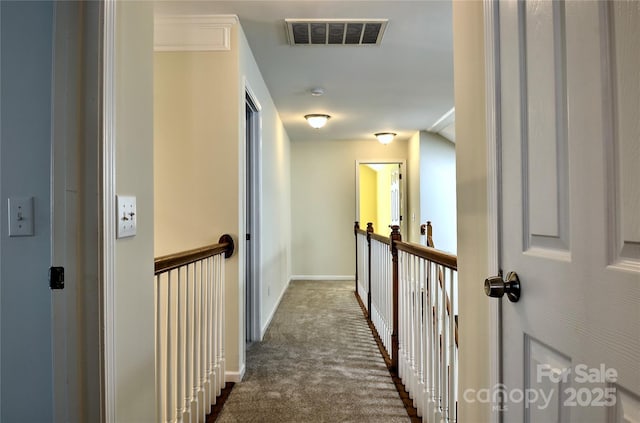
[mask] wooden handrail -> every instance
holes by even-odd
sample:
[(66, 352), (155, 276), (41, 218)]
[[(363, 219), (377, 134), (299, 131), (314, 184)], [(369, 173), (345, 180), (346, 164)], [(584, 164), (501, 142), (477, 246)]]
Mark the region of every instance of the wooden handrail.
[(391, 245), (391, 239), (388, 237), (383, 236), (375, 233), (371, 233), (371, 239), (374, 239), (382, 243), (389, 245)]
[(224, 233), (219, 240), (218, 243), (203, 247), (159, 257), (154, 259), (155, 274), (156, 276), (160, 274), (198, 261), (210, 257), (223, 253), (225, 254), (225, 258), (230, 258), (233, 254), (235, 247), (233, 239), (230, 235)]
[[(421, 234), (427, 236), (427, 246), (400, 241), (393, 241), (398, 250), (403, 251), (418, 257), (457, 271), (457, 256), (438, 250), (433, 247), (432, 230), (432, 226), (429, 220), (427, 224), (421, 225)], [(438, 281), (441, 289), (445, 290), (444, 283), (444, 275), (441, 267), (438, 271)], [(451, 303), (448, 292), (445, 299), (445, 306), (447, 314), (451, 317)], [(458, 325), (457, 316), (454, 316), (455, 322), (455, 342), (457, 348), (458, 346)]]
[[(356, 223), (356, 264), (359, 257), (359, 248), (368, 248), (369, 280), (368, 298), (371, 299), (372, 255), (372, 239), (389, 246), (391, 255), (391, 264), (387, 253), (383, 255), (375, 254), (375, 259), (382, 260), (383, 265), (382, 273), (376, 276), (376, 288), (382, 290), (383, 311), (377, 310), (376, 323), (372, 322), (371, 312), (373, 305), (369, 301), (367, 319), (373, 331), (382, 330), (384, 338), (382, 350), (388, 353), (388, 361), (385, 355), (385, 361), (391, 373), (397, 376), (413, 390), (419, 368), (424, 371), (427, 365), (426, 354), (416, 355), (412, 351), (411, 336), (416, 334), (416, 329), (432, 331), (432, 335), (416, 335), (431, 338), (430, 355), (435, 355), (434, 372), (439, 372), (442, 379), (450, 377), (451, 373), (457, 366), (456, 356), (459, 346), (459, 331), (458, 316), (453, 314), (453, 293), (457, 291), (455, 285), (457, 278), (457, 256), (434, 248), (431, 222), (427, 222), (421, 229), (421, 235), (426, 237), (427, 246), (402, 241), (399, 225), (392, 226), (389, 238), (373, 232), (373, 226), (368, 224), (367, 237), (367, 246), (358, 243), (358, 235), (364, 233)], [(444, 395), (452, 387), (445, 382), (437, 382), (437, 377), (429, 373), (430, 383), (434, 385), (435, 392)], [(400, 330), (409, 332), (404, 335), (403, 348), (408, 348), (408, 352), (400, 356)], [(457, 407), (458, 401), (450, 401), (436, 406), (445, 412), (444, 406), (448, 405), (450, 410)], [(430, 326), (422, 327), (428, 314), (432, 314)], [(404, 376), (398, 373), (401, 364), (407, 369)], [(391, 290), (387, 284), (391, 275)], [(399, 309), (400, 301), (401, 296), (403, 309)], [(356, 288), (356, 295), (359, 299), (359, 292)], [(392, 295), (390, 305), (388, 295)], [(428, 261), (428, 267), (422, 260)], [(402, 312), (402, 324), (399, 320)], [(391, 318), (387, 315), (391, 312)]]
[(356, 230), (355, 228), (355, 233), (358, 234), (360, 234), (366, 236), (367, 234), (366, 230), (362, 230), (364, 229), (357, 228)]
[(457, 256), (436, 249), (431, 247), (427, 247), (417, 244), (400, 241), (396, 241), (396, 243), (398, 250), (406, 252), (441, 265), (454, 270), (457, 270)]

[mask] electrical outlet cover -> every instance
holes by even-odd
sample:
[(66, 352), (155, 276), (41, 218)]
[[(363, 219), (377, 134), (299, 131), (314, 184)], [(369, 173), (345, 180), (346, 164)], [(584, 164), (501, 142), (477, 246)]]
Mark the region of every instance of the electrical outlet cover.
[(136, 200), (136, 196), (123, 196), (117, 195), (117, 238), (132, 237), (136, 235), (137, 221)]

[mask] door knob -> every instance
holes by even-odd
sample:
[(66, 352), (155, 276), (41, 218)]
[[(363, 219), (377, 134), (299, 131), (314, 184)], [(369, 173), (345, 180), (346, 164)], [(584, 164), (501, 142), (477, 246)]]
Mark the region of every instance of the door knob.
[(490, 297), (501, 298), (506, 293), (508, 299), (512, 302), (518, 302), (521, 293), (520, 282), (517, 273), (513, 272), (509, 272), (504, 282), (501, 276), (496, 276), (487, 278), (484, 283), (485, 294)]

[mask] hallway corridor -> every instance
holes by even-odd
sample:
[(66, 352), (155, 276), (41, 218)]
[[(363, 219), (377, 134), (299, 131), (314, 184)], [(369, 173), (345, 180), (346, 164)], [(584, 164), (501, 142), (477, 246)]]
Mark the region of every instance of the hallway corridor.
[(224, 422), (410, 422), (408, 416), (353, 292), (353, 282), (317, 281), (292, 281), (289, 286), (262, 342), (253, 344), (247, 351), (247, 370), (243, 381), (235, 385), (217, 421)]

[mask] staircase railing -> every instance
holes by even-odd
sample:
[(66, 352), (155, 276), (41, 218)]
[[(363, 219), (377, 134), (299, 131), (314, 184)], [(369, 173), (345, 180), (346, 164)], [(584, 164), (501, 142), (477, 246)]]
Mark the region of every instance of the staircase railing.
[(371, 319), (371, 306), (369, 268), (370, 259), (369, 248), (370, 239), (369, 234), (369, 227), (366, 231), (361, 229), (360, 228), (357, 221), (354, 229), (356, 244), (356, 273), (355, 278), (356, 284), (355, 289), (361, 299), (366, 300), (364, 304), (367, 310), (368, 316)]
[(393, 350), (394, 319), (393, 314), (393, 281), (392, 256), (390, 248), (391, 243), (391, 239), (371, 232), (369, 235), (370, 273), (369, 273), (371, 289), (369, 293), (371, 297), (370, 318), (389, 356)]
[(402, 242), (398, 226), (392, 226), (392, 232), (389, 238), (367, 233), (367, 239), (371, 239), (369, 252), (361, 248), (357, 250), (358, 260), (364, 261), (364, 256), (369, 255), (369, 268), (370, 288), (367, 293), (372, 299), (369, 318), (379, 334), (390, 361), (390, 370), (400, 378), (411, 398), (418, 414), (426, 421), (437, 421), (456, 422), (458, 397), (457, 386), (458, 339), (457, 316), (457, 256), (433, 248), (431, 225), (429, 221), (424, 228), (425, 241), (431, 246)]
[(159, 418), (161, 422), (204, 422), (225, 384), (224, 313), (225, 297), (225, 259), (232, 256), (234, 249), (233, 239), (228, 235), (223, 235), (217, 244), (155, 259), (156, 337), (156, 389)]

